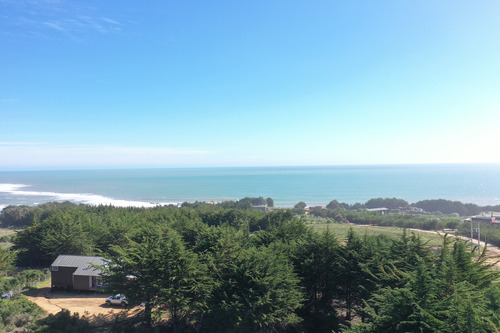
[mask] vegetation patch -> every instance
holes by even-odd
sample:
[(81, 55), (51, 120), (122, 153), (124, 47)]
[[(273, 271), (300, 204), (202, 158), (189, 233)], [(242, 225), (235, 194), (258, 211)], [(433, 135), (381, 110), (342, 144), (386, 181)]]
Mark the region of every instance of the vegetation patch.
[[(396, 227), (383, 227), (359, 225), (334, 223), (308, 223), (308, 225), (319, 232), (322, 232), (328, 230), (336, 235), (341, 239), (347, 239), (348, 235), (351, 230), (361, 235), (377, 236), (382, 235), (395, 239), (400, 238), (403, 229)], [(436, 233), (431, 233), (423, 231), (412, 230), (415, 234), (419, 236), (424, 243), (432, 247), (437, 247), (442, 245), (444, 232), (440, 235)]]
[[(265, 211), (253, 208), (251, 199), (240, 202), (227, 202), (219, 204), (193, 203), (182, 207), (120, 208), (108, 206), (50, 205), (50, 211), (37, 213), (38, 219), (15, 235), (13, 248), (0, 250), (0, 263), (5, 273), (3, 281), (19, 281), (23, 287), (32, 284), (29, 271), (15, 275), (13, 264), (47, 266), (60, 254), (99, 255), (108, 259), (109, 263), (101, 267), (108, 295), (120, 293), (126, 294), (130, 307), (143, 306), (134, 318), (118, 318), (113, 324), (98, 327), (99, 332), (134, 330), (138, 331), (159, 330), (177, 332), (265, 332), (269, 331), (340, 332), (495, 332), (500, 326), (500, 301), (499, 272), (491, 269), (484, 256), (474, 257), (465, 241), (454, 238), (393, 228), (396, 226), (424, 226), (431, 229), (456, 226), (459, 230), (468, 226), (455, 216), (424, 214), (416, 215), (394, 210), (387, 215), (342, 207), (308, 211), (303, 207)], [(64, 330), (92, 331), (97, 329), (94, 321), (84, 314), (76, 315), (64, 312), (41, 320), (34, 317), (26, 322), (25, 329), (40, 332)], [(347, 222), (363, 224), (369, 222), (378, 226), (350, 226)]]

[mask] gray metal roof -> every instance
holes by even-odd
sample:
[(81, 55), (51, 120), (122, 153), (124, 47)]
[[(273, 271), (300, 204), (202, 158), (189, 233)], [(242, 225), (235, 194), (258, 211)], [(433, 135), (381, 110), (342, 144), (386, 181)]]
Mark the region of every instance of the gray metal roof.
[(375, 212), (382, 211), (386, 211), (390, 209), (383, 207), (379, 207), (381, 208), (376, 208), (366, 209), (366, 211)]
[(75, 267), (78, 269), (72, 274), (82, 276), (95, 276), (99, 275), (102, 271), (91, 266), (93, 265), (97, 265), (101, 266), (106, 264), (106, 260), (102, 257), (92, 256), (68, 255), (59, 255), (56, 259), (51, 266), (68, 267)]

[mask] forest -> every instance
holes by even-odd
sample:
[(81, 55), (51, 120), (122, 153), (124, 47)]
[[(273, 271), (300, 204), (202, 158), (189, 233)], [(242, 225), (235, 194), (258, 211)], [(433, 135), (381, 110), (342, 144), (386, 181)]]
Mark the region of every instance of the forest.
[[(5, 209), (11, 220), (13, 216), (28, 223), (10, 240), (14, 243), (10, 250), (2, 250), (3, 271), (7, 273), (15, 266), (47, 268), (59, 254), (102, 255), (110, 261), (103, 267), (107, 293), (125, 293), (132, 304), (145, 304), (142, 313), (132, 321), (96, 328), (82, 319), (63, 312), (59, 315), (33, 321), (25, 330), (36, 332), (49, 332), (59, 325), (84, 332), (342, 332), (497, 332), (500, 328), (500, 298), (499, 273), (486, 264), (484, 255), (474, 256), (465, 242), (444, 234), (441, 247), (433, 248), (422, 241), (418, 235), (403, 229), (397, 238), (359, 234), (351, 230), (345, 239), (341, 239), (328, 229), (318, 232), (306, 224), (303, 216), (290, 209), (279, 209), (268, 212), (252, 209), (252, 201), (247, 199), (211, 205), (206, 203), (184, 203), (182, 207), (130, 208), (79, 205), (68, 203), (51, 203), (34, 207), (19, 207), (17, 217), (13, 208)], [(364, 212), (337, 207), (334, 216), (326, 219), (327, 223), (342, 223)], [(0, 319), (4, 308), (5, 300), (0, 300)]]

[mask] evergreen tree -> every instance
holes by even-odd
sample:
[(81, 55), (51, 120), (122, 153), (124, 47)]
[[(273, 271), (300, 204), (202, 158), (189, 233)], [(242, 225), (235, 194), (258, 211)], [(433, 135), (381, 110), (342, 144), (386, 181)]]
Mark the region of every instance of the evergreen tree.
[[(299, 280), (293, 271), (293, 267), (288, 260), (286, 256), (270, 248), (250, 248), (243, 251), (241, 256), (235, 256), (233, 252), (231, 261), (223, 260), (220, 266), (216, 264), (215, 270), (218, 276), (211, 301), (210, 312), (207, 317), (206, 327), (211, 331), (217, 330), (222, 332), (236, 330), (242, 332), (251, 332), (283, 329), (297, 325), (301, 320), (295, 313), (302, 300), (302, 294), (299, 287)], [(226, 240), (225, 244), (230, 247), (239, 246)], [(223, 252), (227, 250), (222, 243), (220, 248)]]
[(338, 295), (339, 301), (345, 312), (345, 320), (350, 321), (355, 313), (362, 308), (363, 300), (368, 298), (370, 293), (369, 291), (373, 286), (373, 277), (369, 270), (366, 269), (366, 264), (373, 253), (369, 253), (365, 243), (362, 240), (351, 228), (348, 234), (346, 244), (341, 253), (341, 266), (339, 274)]
[(338, 287), (341, 283), (340, 279), (341, 273), (340, 255), (341, 247), (334, 234), (327, 230), (320, 234), (312, 234), (308, 237), (294, 244), (293, 259), (296, 270), (301, 280), (301, 285), (305, 293), (306, 298), (301, 308), (298, 312), (304, 320), (304, 326), (306, 331), (323, 332), (330, 332), (338, 329), (338, 315), (336, 307), (336, 302), (338, 295)]
[(170, 229), (163, 230), (153, 229), (148, 229), (137, 235), (135, 239), (131, 239), (128, 248), (114, 247), (114, 255), (109, 265), (102, 267), (105, 273), (104, 281), (108, 283), (112, 291), (124, 293), (129, 299), (132, 304), (145, 303), (144, 320), (147, 327), (151, 327), (151, 317), (153, 309), (160, 312), (162, 308), (169, 308), (170, 321), (174, 331), (179, 332), (193, 319), (200, 319), (201, 314), (206, 310), (206, 301), (209, 295), (212, 285), (205, 265), (199, 261), (197, 255), (186, 249), (178, 233)]

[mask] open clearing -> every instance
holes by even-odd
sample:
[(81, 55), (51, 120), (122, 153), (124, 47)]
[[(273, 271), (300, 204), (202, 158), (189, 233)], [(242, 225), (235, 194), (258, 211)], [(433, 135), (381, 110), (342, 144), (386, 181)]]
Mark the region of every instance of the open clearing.
[[(342, 223), (308, 223), (312, 228), (318, 231), (322, 231), (327, 229), (336, 234), (339, 239), (346, 239), (348, 232), (351, 228), (359, 235), (364, 235), (365, 233), (369, 235), (380, 235), (382, 234), (392, 238), (396, 238), (402, 236), (403, 229), (398, 227), (373, 226)], [(438, 246), (442, 245), (442, 237), (435, 232), (427, 232), (420, 230), (410, 229), (420, 235), (423, 242), (428, 242), (428, 246)]]
[[(0, 228), (0, 237), (8, 236), (12, 236), (16, 234), (19, 231), (17, 230), (6, 228)], [(2, 241), (1, 243), (0, 241), (0, 246), (4, 248), (10, 248), (11, 245), (12, 247), (12, 243), (9, 241), (5, 241), (7, 242)]]
[(59, 312), (63, 309), (67, 309), (72, 313), (77, 313), (81, 316), (84, 316), (97, 325), (109, 322), (114, 321), (116, 317), (129, 317), (135, 315), (143, 309), (139, 307), (121, 309), (120, 307), (110, 307), (105, 304), (105, 295), (94, 293), (85, 293), (58, 291), (52, 292), (50, 286), (38, 289), (33, 289), (25, 293), (28, 299), (35, 303), (43, 309), (49, 314), (55, 314)]
[(17, 233), (18, 230), (11, 229), (7, 228), (0, 228), (0, 237), (13, 235)]
[[(394, 238), (400, 237), (403, 231), (403, 228), (394, 227), (359, 225), (354, 224), (322, 223), (308, 223), (311, 227), (318, 231), (326, 230), (327, 229), (336, 234), (341, 239), (346, 239), (348, 232), (351, 228), (360, 235), (368, 234), (371, 235), (378, 235), (382, 234)], [(443, 240), (442, 236), (446, 232), (415, 229), (406, 229), (410, 232), (414, 232), (420, 236), (422, 240), (432, 247), (438, 247), (442, 245)], [(500, 269), (500, 248), (490, 244), (487, 244), (486, 262), (490, 264), (494, 264), (493, 268)], [(448, 235), (455, 237), (468, 241), (469, 241), (469, 238), (451, 233)], [(484, 249), (485, 242), (480, 242), (481, 250)], [(473, 244), (477, 246), (477, 239)]]

